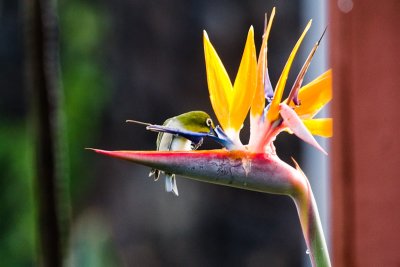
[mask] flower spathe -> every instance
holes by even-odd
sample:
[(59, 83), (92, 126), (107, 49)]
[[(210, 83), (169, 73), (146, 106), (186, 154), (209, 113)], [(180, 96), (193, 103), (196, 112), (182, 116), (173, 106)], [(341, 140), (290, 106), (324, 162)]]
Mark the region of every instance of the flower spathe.
[[(308, 84), (300, 88), (302, 82), (311, 60), (320, 42), (314, 46), (293, 87), (289, 99), (282, 101), (282, 96), (293, 61), (303, 40), (311, 26), (312, 20), (308, 23), (289, 56), (289, 57), (273, 92), (269, 77), (267, 59), (268, 39), (275, 13), (275, 9), (273, 9), (271, 16), (264, 30), (263, 40), (257, 63), (254, 42), (254, 31), (252, 26), (249, 30), (245, 47), (239, 69), (233, 86), (220, 58), (211, 43), (205, 30), (203, 35), (207, 80), (211, 103), (219, 122), (227, 134), (237, 145), (235, 149), (243, 149), (239, 137), (239, 132), (250, 109), (251, 134), (248, 149), (255, 152), (264, 152), (266, 147), (274, 140), (277, 134), (286, 129), (292, 132), (305, 141), (313, 145), (324, 152), (312, 136), (312, 134), (328, 137), (332, 136), (332, 119), (312, 119), (332, 97), (332, 74), (330, 69)], [(265, 108), (266, 98), (268, 102), (268, 109)], [(295, 112), (288, 111), (287, 106)]]

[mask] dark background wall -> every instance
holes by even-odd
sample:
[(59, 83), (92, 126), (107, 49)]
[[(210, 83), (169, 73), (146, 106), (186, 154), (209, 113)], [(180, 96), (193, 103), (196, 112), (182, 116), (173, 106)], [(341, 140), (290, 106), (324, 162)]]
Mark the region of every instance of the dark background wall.
[[(241, 58), (247, 32), (251, 24), (255, 27), (257, 49), (260, 45), (265, 12), (270, 13), (274, 5), (278, 9), (270, 38), (269, 61), (272, 83), (276, 83), (286, 60), (304, 26), (300, 21), (300, 1), (156, 1), (58, 1), (58, 28), (59, 38), (61, 107), (65, 120), (64, 150), (72, 215), (71, 236), (67, 264), (83, 266), (111, 266), (299, 266), (306, 256), (303, 238), (294, 205), (289, 198), (214, 186), (178, 178), (179, 198), (165, 193), (163, 182), (154, 182), (146, 177), (149, 169), (98, 156), (82, 149), (87, 146), (108, 149), (154, 149), (156, 136), (139, 126), (124, 124), (125, 119), (136, 119), (160, 124), (168, 117), (191, 110), (198, 109), (213, 113), (208, 98), (202, 43), (202, 30), (206, 29), (233, 80)], [(2, 224), (1, 257), (8, 266), (30, 266), (36, 262), (37, 243), (33, 162), (35, 154), (32, 148), (30, 102), (32, 93), (27, 89), (25, 67), (26, 59), (24, 29), (25, 1), (1, 1), (0, 10), (0, 91), (0, 139), (0, 176), (0, 215)], [(291, 156), (299, 159), (299, 145), (297, 139), (288, 135), (282, 135), (277, 139), (278, 153), (287, 162)], [(293, 80), (304, 58), (296, 60), (289, 84)], [(204, 148), (218, 148), (216, 144), (207, 142)], [(248, 132), (245, 126), (242, 136), (247, 141)], [(23, 202), (19, 196), (25, 196)]]
[[(177, 198), (164, 193), (163, 182), (155, 183), (147, 178), (148, 169), (125, 163), (97, 157), (96, 188), (89, 204), (99, 206), (110, 217), (116, 246), (124, 263), (128, 265), (132, 263), (179, 266), (185, 265), (196, 266), (256, 266), (264, 262), (271, 266), (297, 266), (301, 264), (303, 249), (302, 238), (295, 209), (290, 199), (280, 197), (222, 188), (177, 178), (181, 195)], [(162, 123), (166, 118), (189, 110), (198, 109), (213, 113), (208, 98), (202, 43), (202, 30), (206, 29), (233, 80), (241, 58), (246, 34), (251, 24), (255, 26), (258, 46), (260, 44), (264, 12), (270, 12), (275, 3), (232, 1), (219, 2), (211, 1), (142, 2), (128, 1), (114, 1), (105, 4), (110, 11), (112, 30), (109, 34), (106, 46), (108, 50), (107, 69), (112, 75), (113, 82), (112, 101), (107, 107), (103, 119), (104, 130), (101, 135), (101, 147), (109, 149), (153, 149), (156, 136), (136, 126), (123, 124), (124, 119), (130, 118), (157, 123)], [(277, 81), (287, 56), (300, 32), (298, 8), (296, 4), (286, 5), (280, 4), (271, 37), (270, 56), (273, 83)]]

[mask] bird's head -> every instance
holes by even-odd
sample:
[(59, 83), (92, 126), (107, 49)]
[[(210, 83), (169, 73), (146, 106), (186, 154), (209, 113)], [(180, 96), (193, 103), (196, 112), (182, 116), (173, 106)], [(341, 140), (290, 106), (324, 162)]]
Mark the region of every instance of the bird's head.
[(189, 111), (191, 112), (184, 113), (175, 117), (182, 124), (185, 129), (190, 131), (202, 133), (213, 133), (215, 127), (213, 122), (211, 118), (206, 112), (200, 111)]

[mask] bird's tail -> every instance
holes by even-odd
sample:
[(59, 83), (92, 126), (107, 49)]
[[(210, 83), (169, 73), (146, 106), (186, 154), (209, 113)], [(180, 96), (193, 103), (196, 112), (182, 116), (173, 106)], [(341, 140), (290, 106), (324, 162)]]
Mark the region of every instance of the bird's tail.
[(176, 181), (175, 174), (166, 174), (165, 179), (165, 187), (167, 192), (171, 192), (175, 194), (175, 196), (179, 196)]

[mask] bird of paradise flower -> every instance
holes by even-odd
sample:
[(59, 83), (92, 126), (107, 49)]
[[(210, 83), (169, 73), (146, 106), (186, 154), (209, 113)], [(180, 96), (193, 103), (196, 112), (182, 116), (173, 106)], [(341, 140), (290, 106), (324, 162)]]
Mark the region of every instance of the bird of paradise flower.
[[(210, 41), (206, 32), (204, 30), (204, 48), (209, 92), (212, 105), (218, 120), (228, 136), (234, 143), (237, 150), (243, 146), (239, 138), (239, 132), (250, 109), (251, 134), (249, 143), (247, 147), (250, 151), (263, 152), (266, 146), (270, 145), (278, 133), (287, 128), (302, 139), (323, 151), (311, 134), (315, 134), (327, 137), (332, 136), (332, 119), (312, 119), (318, 112), (331, 98), (331, 71), (329, 70), (309, 84), (301, 88), (302, 82), (314, 54), (319, 44), (319, 40), (313, 48), (298, 76), (287, 99), (281, 102), (283, 93), (291, 66), (300, 45), (311, 25), (310, 21), (293, 49), (278, 81), (275, 91), (273, 91), (268, 72), (267, 55), (268, 39), (274, 16), (274, 10), (264, 33), (262, 44), (257, 64), (253, 26), (249, 30), (243, 55), (237, 75), (233, 86), (222, 63)], [(265, 109), (266, 100), (268, 105)]]
[[(332, 99), (332, 71), (328, 70), (307, 85), (302, 86), (303, 79), (320, 42), (320, 39), (311, 50), (292, 87), (288, 97), (282, 101), (282, 97), (290, 69), (299, 47), (311, 25), (310, 21), (292, 50), (274, 90), (269, 79), (267, 58), (268, 40), (275, 14), (274, 8), (264, 30), (261, 48), (257, 61), (254, 39), (254, 29), (250, 27), (239, 69), (233, 85), (216, 51), (210, 41), (205, 30), (203, 35), (207, 80), (211, 103), (220, 125), (215, 128), (215, 135), (208, 133), (198, 133), (169, 128), (157, 125), (148, 125), (148, 130), (177, 134), (189, 139), (209, 137), (221, 143), (226, 149), (191, 151), (111, 151), (92, 149), (99, 153), (118, 158), (131, 161), (170, 173), (174, 173), (191, 179), (250, 190), (290, 196), (295, 201), (312, 266), (330, 266), (330, 259), (321, 225), (316, 203), (308, 180), (295, 161), (295, 169), (279, 159), (275, 152), (273, 142), (278, 134), (284, 130), (292, 133), (327, 154), (314, 138), (312, 134), (327, 137), (332, 136), (332, 118), (317, 119), (313, 117)], [(250, 139), (248, 145), (243, 145), (239, 137), (240, 130), (248, 113), (250, 113)]]

